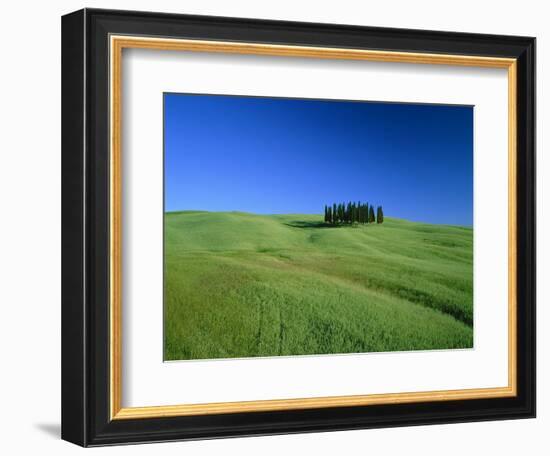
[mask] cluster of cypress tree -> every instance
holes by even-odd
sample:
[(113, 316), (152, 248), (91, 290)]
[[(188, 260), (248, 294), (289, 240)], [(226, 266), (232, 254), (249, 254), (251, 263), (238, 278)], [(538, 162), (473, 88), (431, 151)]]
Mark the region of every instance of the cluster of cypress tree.
[(364, 204), (352, 202), (329, 205), (325, 205), (325, 212), (324, 220), (326, 223), (337, 224), (349, 224), (358, 223), (362, 224), (375, 223), (383, 223), (383, 219), (384, 219), (382, 206), (378, 206), (375, 214), (373, 206), (366, 203)]

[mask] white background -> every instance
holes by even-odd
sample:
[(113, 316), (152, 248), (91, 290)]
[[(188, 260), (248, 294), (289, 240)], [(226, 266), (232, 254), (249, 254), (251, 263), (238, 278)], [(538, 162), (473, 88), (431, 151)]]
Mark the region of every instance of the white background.
[[(2, 57), (0, 76), (0, 151), (3, 157), (0, 172), (0, 206), (2, 215), (0, 227), (0, 301), (3, 313), (0, 323), (0, 347), (2, 358), (2, 374), (0, 378), (0, 451), (7, 454), (72, 454), (82, 450), (59, 439), (60, 369), (60, 15), (85, 6), (263, 18), (492, 33), (533, 35), (538, 37), (538, 81), (549, 80), (549, 65), (547, 13), (541, 1), (466, 1), (449, 3), (437, 1), (354, 2), (350, 1), (289, 1), (265, 2), (233, 0), (143, 1), (89, 1), (85, 3), (74, 1), (12, 3), (3, 5), (0, 28)], [(549, 274), (549, 242), (543, 233), (550, 230), (548, 206), (542, 207), (548, 196), (549, 187), (540, 176), (550, 176), (550, 161), (543, 153), (544, 139), (543, 123), (550, 118), (548, 93), (541, 83), (538, 88), (538, 316), (538, 419), (531, 420), (479, 423), (332, 433), (148, 445), (90, 450), (97, 454), (185, 454), (202, 455), (227, 454), (323, 454), (346, 453), (448, 455), (483, 454), (547, 454), (549, 449), (550, 407), (549, 378), (550, 332), (544, 329), (550, 317), (547, 306), (550, 298), (547, 278)]]
[[(507, 253), (508, 241), (508, 96), (507, 69), (497, 69), (355, 61), (343, 61), (157, 51), (131, 49), (123, 52), (123, 172), (123, 354), (123, 374), (122, 403), (123, 407), (275, 399), (499, 387), (508, 385)], [(163, 92), (217, 93), (221, 94), (370, 100), (474, 105), (474, 187), (483, 191), (474, 191), (474, 349), (337, 355), (332, 356), (282, 357), (162, 363), (163, 317), (162, 311), (163, 271)]]

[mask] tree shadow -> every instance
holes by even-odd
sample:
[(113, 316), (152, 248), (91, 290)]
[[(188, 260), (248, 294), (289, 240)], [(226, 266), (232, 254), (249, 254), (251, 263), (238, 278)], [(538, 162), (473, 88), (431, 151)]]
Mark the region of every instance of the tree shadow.
[(328, 223), (319, 221), (301, 221), (297, 220), (295, 221), (291, 221), (283, 224), (290, 227), (303, 228), (339, 228), (345, 225), (335, 225)]

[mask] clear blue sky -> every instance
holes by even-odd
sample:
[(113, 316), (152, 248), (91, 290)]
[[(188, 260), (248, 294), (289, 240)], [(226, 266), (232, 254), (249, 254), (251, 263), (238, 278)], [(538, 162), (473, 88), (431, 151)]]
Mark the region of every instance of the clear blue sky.
[(283, 213), (323, 213), (324, 204), (353, 200), (383, 206), (385, 215), (417, 221), (471, 226), (473, 217), (473, 107), (465, 106), (314, 100), (233, 96), (176, 94), (165, 94), (165, 210), (241, 211), (266, 214)]

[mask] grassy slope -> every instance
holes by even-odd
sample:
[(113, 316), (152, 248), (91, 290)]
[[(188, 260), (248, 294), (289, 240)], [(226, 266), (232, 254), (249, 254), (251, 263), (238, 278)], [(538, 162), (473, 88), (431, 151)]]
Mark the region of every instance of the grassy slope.
[(473, 342), (472, 263), (472, 229), (424, 224), (388, 218), (384, 224), (355, 227), (326, 227), (318, 223), (323, 217), (311, 215), (260, 215), (233, 212), (219, 213), (187, 211), (165, 215), (165, 359), (189, 359), (335, 353), (471, 347)]

